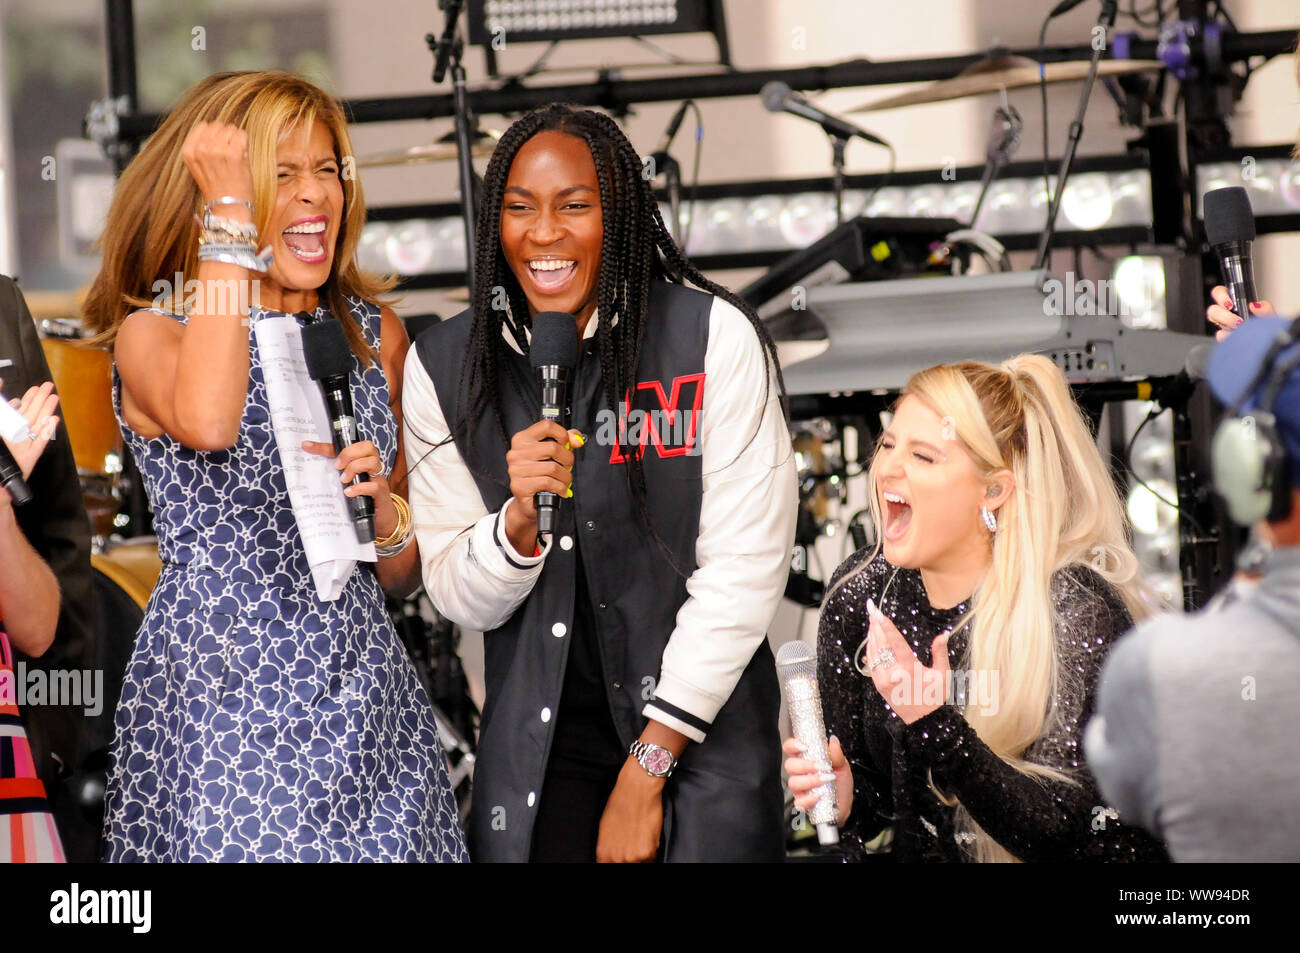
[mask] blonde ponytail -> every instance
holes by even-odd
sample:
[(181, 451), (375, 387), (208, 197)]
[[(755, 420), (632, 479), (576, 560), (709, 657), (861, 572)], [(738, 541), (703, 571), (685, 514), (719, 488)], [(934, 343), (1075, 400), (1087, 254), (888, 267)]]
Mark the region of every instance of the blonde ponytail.
[[(997, 672), (1000, 692), (996, 705), (969, 706), (963, 714), (984, 743), (1005, 762), (1025, 775), (1071, 781), (1063, 771), (1024, 759), (1025, 752), (1060, 723), (1061, 714), (1055, 706), (1077, 674), (1060, 666), (1051, 591), (1054, 573), (1078, 564), (1095, 570), (1117, 590), (1136, 622), (1150, 612), (1128, 537), (1123, 506), (1085, 420), (1071, 396), (1064, 375), (1048, 358), (1023, 354), (996, 366), (971, 361), (933, 367), (913, 375), (903, 393), (920, 399), (938, 416), (952, 421), (956, 436), (985, 477), (999, 470), (1011, 470), (1016, 487), (998, 511), (989, 568), (974, 589), (970, 612), (957, 624), (968, 627), (968, 651), (964, 662), (971, 672)], [(957, 831), (978, 861), (1017, 860), (980, 829), (956, 799), (936, 790), (942, 801), (957, 808)], [(878, 540), (882, 538), (881, 514), (874, 490), (868, 498)], [(874, 461), (869, 485), (875, 486)]]

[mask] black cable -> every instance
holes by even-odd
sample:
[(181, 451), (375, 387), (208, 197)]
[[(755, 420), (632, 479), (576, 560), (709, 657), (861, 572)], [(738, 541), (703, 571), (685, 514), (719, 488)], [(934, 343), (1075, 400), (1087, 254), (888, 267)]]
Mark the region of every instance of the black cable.
[[(1152, 6), (1141, 11), (1137, 10), (1137, 0), (1130, 0), (1129, 10), (1122, 12), (1122, 15), (1130, 18), (1140, 25), (1150, 27), (1159, 27), (1164, 17), (1161, 0), (1157, 0)], [(1155, 13), (1155, 21), (1147, 21), (1144, 16)]]
[(1171, 508), (1180, 517), (1185, 515), (1188, 521), (1200, 537), (1209, 535), (1190, 512), (1184, 513), (1178, 504), (1170, 501), (1157, 492), (1139, 476), (1133, 467), (1131, 457), (1133, 448), (1140, 433), (1147, 423), (1159, 416), (1168, 408), (1153, 405), (1146, 416), (1135, 429), (1127, 445), (1122, 462), (1124, 468), (1134, 480), (1160, 502)]
[(696, 143), (693, 161), (692, 181), (688, 191), (687, 225), (682, 237), (681, 248), (684, 255), (687, 251), (690, 234), (693, 229), (695, 218), (696, 199), (699, 182), (703, 133), (704, 127), (702, 114), (696, 102), (692, 99), (686, 101), (687, 107), (694, 112), (696, 120), (696, 128), (695, 139)]
[(885, 142), (890, 158), (889, 166), (884, 176), (869, 192), (861, 208), (860, 214), (865, 216), (870, 206), (880, 189), (886, 186), (891, 179), (896, 170), (896, 152), (891, 143)]
[(506, 78), (504, 85), (510, 83), (517, 83), (529, 78), (541, 72), (547, 62), (558, 46), (559, 41), (552, 39), (539, 56), (522, 72)]
[(1100, 247), (1093, 245), (1084, 246), (1100, 263), (1109, 268), (1113, 268), (1116, 264), (1118, 259), (1103, 252)]

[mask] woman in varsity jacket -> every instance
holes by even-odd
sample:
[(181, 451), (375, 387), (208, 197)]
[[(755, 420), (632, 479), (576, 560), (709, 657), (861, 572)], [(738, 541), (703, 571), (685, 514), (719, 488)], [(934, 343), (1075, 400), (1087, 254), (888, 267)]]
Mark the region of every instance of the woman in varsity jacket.
[[(478, 223), (473, 307), (421, 335), (407, 360), (404, 399), (413, 511), (427, 589), (441, 613), (460, 625), (484, 631), (487, 685), (469, 828), (473, 859), (514, 861), (780, 860), (784, 843), (778, 726), (779, 690), (766, 632), (784, 590), (795, 526), (798, 493), (774, 344), (751, 308), (686, 262), (668, 235), (637, 153), (614, 122), (602, 114), (551, 104), (520, 119), (505, 133), (487, 168)], [(533, 314), (562, 311), (576, 320), (578, 348), (569, 390), (572, 431), (541, 419), (539, 384), (528, 358)], [(539, 538), (534, 495), (543, 490), (560, 495), (555, 532)]]

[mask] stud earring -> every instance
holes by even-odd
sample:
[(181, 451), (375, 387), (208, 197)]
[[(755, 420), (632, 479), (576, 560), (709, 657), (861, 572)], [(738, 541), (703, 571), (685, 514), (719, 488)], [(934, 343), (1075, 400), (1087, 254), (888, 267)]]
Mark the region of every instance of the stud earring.
[(993, 534), (996, 531), (997, 525), (995, 514), (987, 508), (982, 507), (980, 511), (981, 517), (988, 531)]

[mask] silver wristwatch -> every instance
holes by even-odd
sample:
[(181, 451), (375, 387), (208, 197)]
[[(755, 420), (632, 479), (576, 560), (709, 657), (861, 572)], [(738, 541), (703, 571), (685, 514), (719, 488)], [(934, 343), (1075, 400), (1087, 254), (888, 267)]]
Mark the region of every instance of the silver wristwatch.
[(678, 762), (669, 750), (658, 745), (637, 741), (632, 743), (629, 749), (629, 755), (635, 758), (648, 774), (657, 778), (668, 778), (676, 767)]

